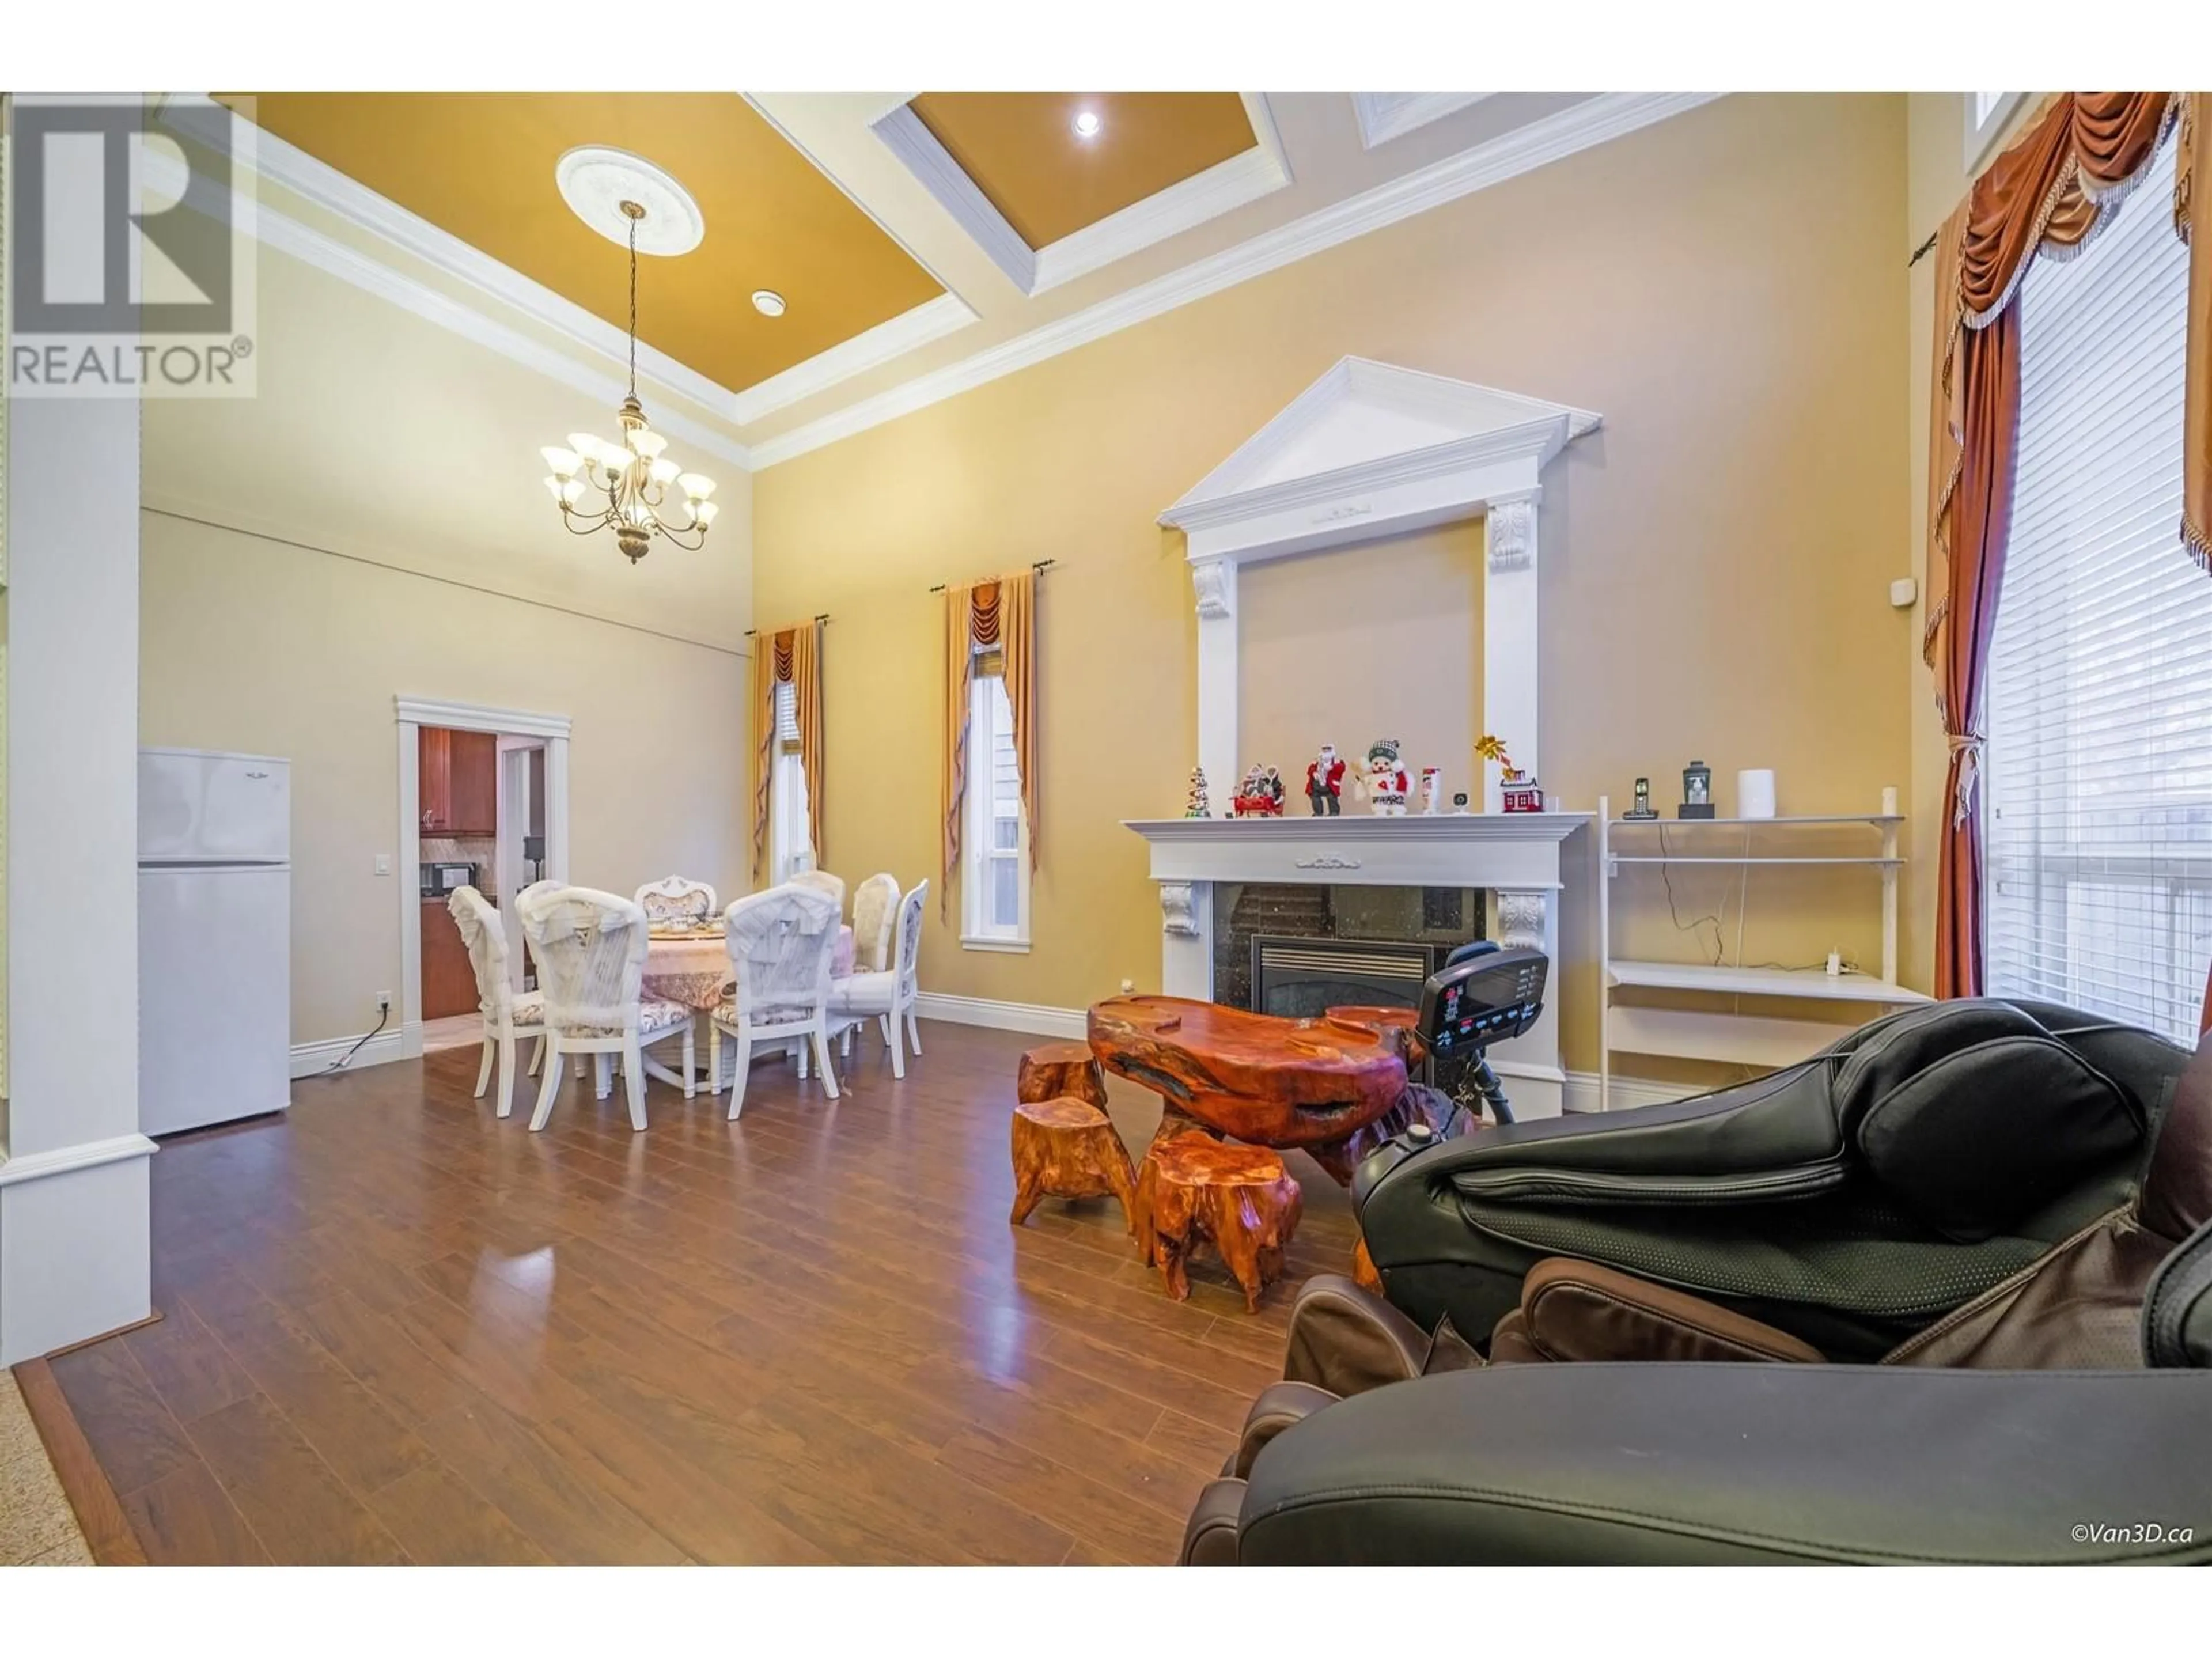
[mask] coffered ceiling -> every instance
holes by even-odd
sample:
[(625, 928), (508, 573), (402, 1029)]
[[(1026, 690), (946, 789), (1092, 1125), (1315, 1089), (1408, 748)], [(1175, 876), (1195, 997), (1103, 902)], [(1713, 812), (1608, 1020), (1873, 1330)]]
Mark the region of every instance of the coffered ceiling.
[[(1040, 249), (1252, 148), (1258, 143), (1241, 99), (1232, 93), (929, 93), (910, 101), (915, 115), (1032, 250)], [(1078, 120), (1095, 128), (1079, 132)]]
[[(1704, 102), (1705, 93), (729, 93), (686, 94), (263, 94), (236, 106), (257, 121), (262, 240), (577, 387), (620, 372), (628, 271), (622, 252), (573, 216), (555, 185), (554, 164), (571, 147), (605, 144), (639, 154), (682, 181), (702, 209), (706, 240), (690, 254), (642, 262), (640, 393), (682, 441), (753, 467), (772, 465)], [(784, 315), (763, 318), (750, 301), (760, 288), (784, 296)]]

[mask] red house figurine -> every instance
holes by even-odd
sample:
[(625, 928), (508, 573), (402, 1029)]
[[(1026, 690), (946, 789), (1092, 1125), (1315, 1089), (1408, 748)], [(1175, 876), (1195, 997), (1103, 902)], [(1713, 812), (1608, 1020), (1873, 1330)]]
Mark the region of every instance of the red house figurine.
[(1507, 813), (1541, 812), (1544, 809), (1542, 793), (1535, 777), (1515, 769), (1507, 769), (1501, 776), (1502, 810)]

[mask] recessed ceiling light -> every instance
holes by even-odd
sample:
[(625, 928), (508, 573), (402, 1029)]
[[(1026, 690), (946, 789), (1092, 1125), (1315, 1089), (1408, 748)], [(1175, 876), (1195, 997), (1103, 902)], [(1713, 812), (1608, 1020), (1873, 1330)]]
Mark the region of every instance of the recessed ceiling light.
[(1100, 117), (1095, 111), (1085, 109), (1076, 113), (1072, 123), (1073, 130), (1079, 137), (1087, 139), (1097, 136), (1101, 130), (1103, 123)]
[(786, 301), (781, 295), (772, 290), (763, 289), (754, 291), (750, 297), (753, 306), (761, 314), (771, 318), (782, 316), (787, 309)]

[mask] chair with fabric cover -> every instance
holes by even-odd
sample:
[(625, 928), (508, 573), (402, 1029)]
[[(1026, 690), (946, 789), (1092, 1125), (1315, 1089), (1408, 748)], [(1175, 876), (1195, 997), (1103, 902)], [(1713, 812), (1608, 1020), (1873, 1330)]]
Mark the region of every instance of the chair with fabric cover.
[(889, 872), (880, 872), (864, 880), (854, 891), (851, 914), (854, 939), (853, 972), (882, 971), (892, 966), (895, 928), (902, 891), (896, 877)]
[(501, 1085), (497, 1115), (502, 1119), (511, 1115), (514, 1089), (515, 1042), (518, 1036), (536, 1036), (538, 1041), (531, 1070), (534, 1076), (545, 1054), (542, 992), (515, 992), (511, 980), (509, 948), (501, 914), (474, 886), (462, 885), (451, 895), (447, 906), (466, 948), (477, 987), (483, 1024), (483, 1057), (474, 1097), (484, 1097), (496, 1064)]
[(832, 1100), (840, 1091), (829, 1046), (827, 1008), (840, 924), (837, 901), (817, 885), (793, 882), (735, 902), (726, 911), (726, 945), (735, 981), (734, 994), (714, 1010), (710, 1023), (709, 1091), (717, 1093), (721, 1085), (723, 1038), (736, 1042), (729, 1119), (736, 1120), (741, 1112), (754, 1046), (762, 1042), (798, 1041), (802, 1079), (808, 1047), (820, 1067), (823, 1090)]
[(675, 875), (641, 886), (635, 890), (635, 898), (644, 912), (649, 925), (673, 922), (705, 922), (718, 914), (717, 895), (714, 886)]
[(830, 896), (836, 904), (841, 921), (843, 915), (847, 887), (842, 878), (824, 871), (811, 869), (796, 872), (790, 878), (792, 884), (815, 889)]
[(834, 981), (830, 988), (830, 1015), (833, 1025), (845, 1033), (872, 1018), (878, 1019), (891, 1055), (894, 1077), (904, 1079), (902, 1034), (917, 1057), (921, 1054), (915, 1010), (918, 995), (918, 952), (929, 884), (926, 879), (902, 899), (896, 909), (893, 939), (892, 966), (878, 971), (856, 973)]
[(649, 927), (641, 906), (618, 895), (575, 886), (538, 886), (518, 896), (518, 915), (538, 968), (547, 1041), (546, 1065), (530, 1128), (541, 1131), (550, 1116), (562, 1076), (562, 1057), (571, 1054), (620, 1057), (633, 1129), (646, 1128), (643, 1048), (680, 1036), (688, 1099), (694, 1054), (691, 1010), (684, 1005), (641, 994)]

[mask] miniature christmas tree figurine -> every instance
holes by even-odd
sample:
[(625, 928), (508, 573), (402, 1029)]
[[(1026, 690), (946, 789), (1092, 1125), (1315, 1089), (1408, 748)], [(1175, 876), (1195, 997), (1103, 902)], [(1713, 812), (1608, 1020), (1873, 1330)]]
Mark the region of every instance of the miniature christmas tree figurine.
[(1185, 815), (1186, 818), (1206, 818), (1211, 817), (1206, 781), (1202, 768), (1194, 767), (1191, 774)]

